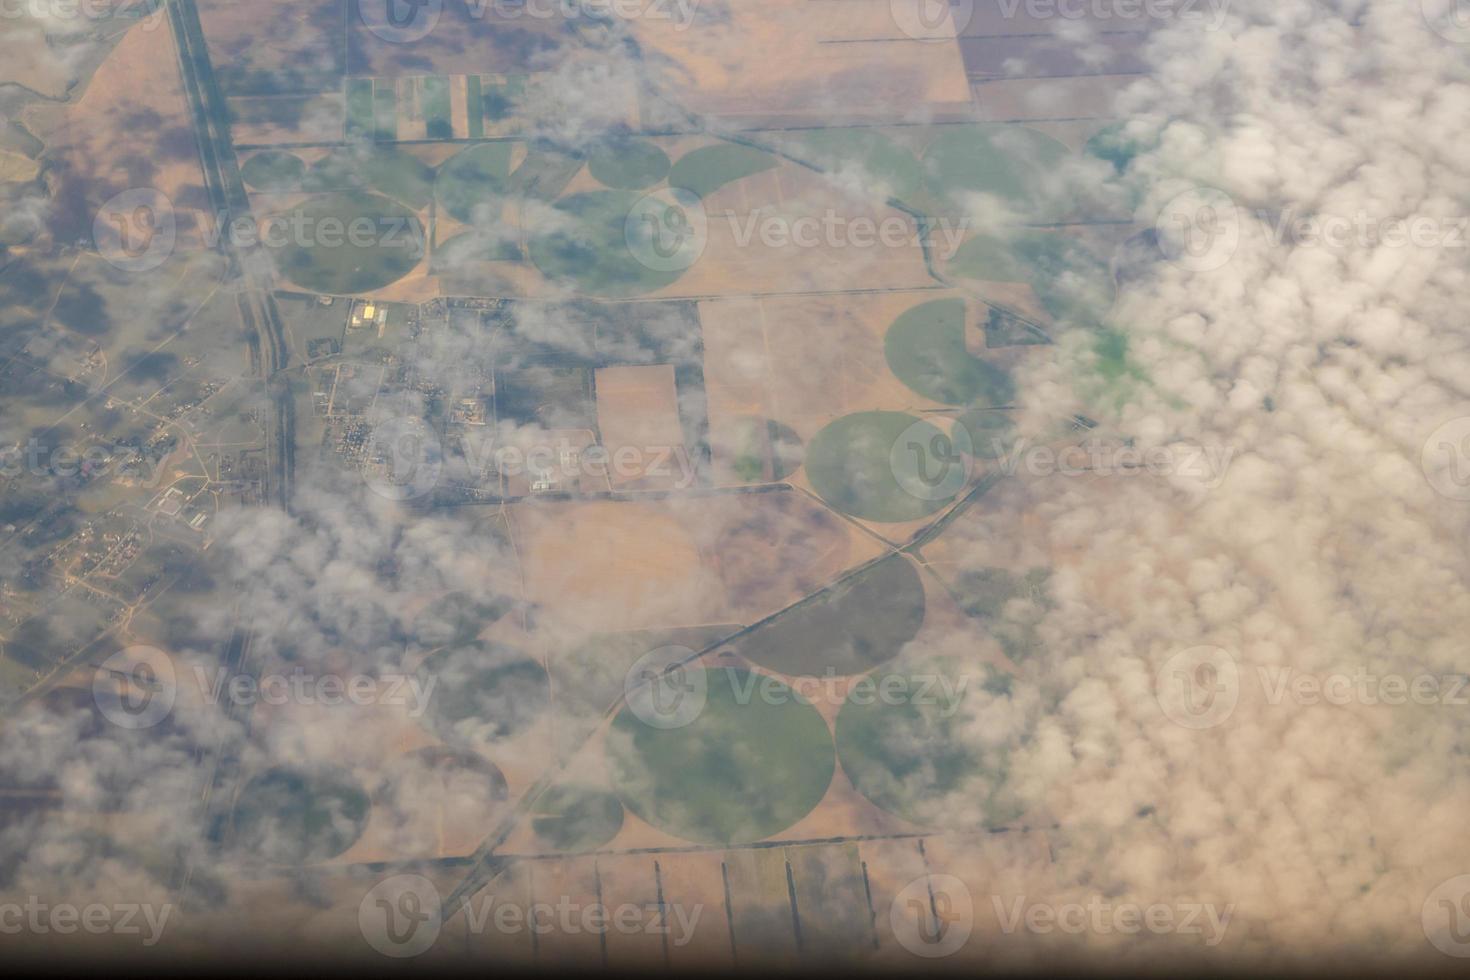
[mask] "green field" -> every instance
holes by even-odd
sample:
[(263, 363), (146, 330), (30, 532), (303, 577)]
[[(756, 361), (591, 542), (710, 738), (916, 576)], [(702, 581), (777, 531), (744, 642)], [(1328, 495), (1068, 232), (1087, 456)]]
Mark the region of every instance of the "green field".
[[(606, 741), (611, 773), (625, 805), (636, 815), (671, 834), (695, 842), (718, 844), (761, 840), (788, 828), (810, 812), (825, 794), (836, 768), (832, 740), (827, 724), (814, 708), (777, 681), (733, 667), (706, 671), (707, 697), (702, 712), (682, 728), (658, 729), (647, 725), (626, 707), (614, 721)], [(754, 682), (748, 699), (743, 693)]]
[[(910, 493), (900, 484), (892, 463), (894, 448), (900, 437), (920, 420), (905, 413), (873, 411), (844, 416), (830, 424), (810, 440), (806, 460), (806, 474), (816, 492), (831, 505), (844, 513), (864, 520), (893, 523), (920, 519), (940, 509), (951, 499), (925, 499)], [(930, 423), (919, 429), (923, 442), (945, 439), (944, 434)]]
[[(988, 748), (974, 732), (984, 724), (974, 713), (983, 691), (995, 695), (1008, 689), (1008, 677), (992, 672), (984, 680), (969, 678), (962, 662), (936, 659), (870, 675), (868, 692), (882, 691), (884, 683), (903, 697), (856, 696), (851, 692), (836, 721), (836, 743), (843, 770), (856, 789), (876, 805), (921, 825), (935, 827), (1003, 827), (1015, 821), (1023, 813), (1008, 784), (1009, 754), (1005, 746)], [(947, 690), (933, 680), (941, 676), (949, 684)]]
[(306, 189), (316, 191), (370, 189), (392, 198), (416, 211), (424, 209), (431, 200), (435, 174), (433, 169), (405, 151), (392, 147), (359, 146), (337, 150), (313, 164), (306, 178)]
[(1109, 265), (1084, 244), (1073, 237), (1054, 232), (1024, 232), (1007, 238), (977, 236), (961, 246), (948, 263), (947, 270), (952, 275), (985, 281), (1024, 282), (1030, 285), (1045, 309), (1054, 317), (1089, 327), (1101, 322), (1113, 303), (1115, 288)]
[[(364, 192), (347, 192), (317, 196), (290, 213), (273, 216), (288, 229), (296, 219), (304, 219), (305, 237), (298, 238), (292, 233), (285, 234), (285, 244), (270, 248), (280, 274), (304, 288), (316, 292), (343, 295), (359, 294), (392, 283), (410, 272), (423, 257), (424, 229), (412, 211), (384, 197)], [(356, 225), (368, 233), (355, 240), (349, 232)]]
[(373, 83), (374, 105), (374, 138), (379, 141), (391, 141), (397, 139), (397, 96), (395, 79), (375, 79)]
[(480, 75), (471, 75), (466, 78), (467, 115), (468, 119), (468, 137), (478, 139), (484, 137), (484, 125), (485, 119), (482, 101), (482, 85)]
[(924, 170), (913, 153), (884, 134), (871, 129), (832, 128), (805, 132), (786, 140), (785, 148), (794, 156), (816, 165), (829, 173), (860, 176), (865, 186), (888, 197), (909, 201), (917, 195), (924, 183)]
[(299, 189), (306, 170), (304, 162), (293, 154), (277, 151), (267, 151), (252, 155), (241, 167), (241, 177), (252, 188), (263, 191), (286, 191)]
[(241, 790), (235, 806), (232, 844), (242, 853), (276, 864), (297, 865), (322, 861), (342, 853), (356, 841), (367, 824), (370, 802), (366, 792), (346, 773), (332, 768), (311, 772), (276, 767), (253, 777)]
[(974, 408), (960, 415), (956, 421), (956, 425), (965, 429), (973, 456), (983, 459), (997, 459), (1007, 454), (1014, 443), (1014, 422), (1008, 412), (984, 408)]
[(770, 153), (753, 147), (729, 143), (721, 143), (692, 150), (680, 158), (669, 170), (668, 181), (670, 187), (687, 189), (702, 198), (722, 186), (777, 166), (780, 160)]
[(492, 142), (469, 147), (441, 165), (435, 187), (435, 191), (440, 205), (449, 215), (461, 222), (493, 222), (497, 220), (503, 207), (515, 144), (510, 142)]
[(601, 847), (613, 839), (622, 827), (624, 816), (623, 805), (613, 793), (591, 787), (571, 785), (552, 787), (536, 799), (530, 814), (532, 828), (539, 841), (549, 850), (567, 852), (585, 851)]
[(426, 136), (431, 139), (448, 139), (453, 137), (451, 101), (448, 78), (444, 76), (427, 76), (418, 78), (420, 104), (426, 123)]
[(530, 257), (543, 274), (553, 280), (567, 283), (590, 295), (622, 298), (650, 292), (671, 284), (682, 275), (682, 269), (667, 271), (651, 269), (637, 259), (629, 246), (627, 227), (629, 218), (641, 196), (635, 191), (600, 191), (576, 194), (558, 201), (555, 206), (568, 220), (569, 226), (537, 234), (529, 243)]
[(591, 174), (605, 186), (614, 189), (644, 189), (657, 183), (669, 174), (670, 160), (662, 149), (649, 141), (633, 138), (623, 138), (603, 143), (593, 150), (588, 161)]
[(864, 672), (894, 657), (918, 633), (925, 616), (925, 594), (917, 571), (908, 560), (895, 554), (834, 587), (812, 597), (739, 641), (738, 652), (754, 664), (788, 675), (843, 676)]
[(540, 665), (506, 646), (471, 641), (445, 648), (426, 659), (419, 672), (426, 682), (429, 677), (437, 678), (426, 717), (437, 734), (447, 742), (473, 747), (521, 734), (541, 716), (550, 701), (548, 676)]
[(374, 113), (373, 80), (369, 78), (349, 78), (346, 83), (346, 134), (349, 139), (371, 138), (375, 132)]
[(1072, 208), (1066, 194), (1051, 187), (1070, 152), (1065, 145), (1039, 132), (1017, 126), (997, 124), (968, 124), (944, 127), (930, 143), (923, 157), (925, 180), (931, 195), (947, 206), (967, 211), (966, 196), (974, 194), (990, 195), (1015, 212), (1020, 220), (1036, 222), (1055, 221)]
[(969, 353), (966, 344), (966, 307), (962, 299), (945, 299), (924, 303), (905, 312), (890, 327), (885, 338), (885, 354), (891, 371), (912, 390), (936, 401), (954, 405), (981, 404), (991, 406), (1008, 405), (1014, 397), (1014, 386), (1006, 370)]
[(800, 437), (789, 427), (770, 420), (748, 417), (739, 420), (733, 466), (739, 478), (748, 482), (757, 482), (767, 480), (779, 481), (794, 473), (803, 464), (805, 453)]

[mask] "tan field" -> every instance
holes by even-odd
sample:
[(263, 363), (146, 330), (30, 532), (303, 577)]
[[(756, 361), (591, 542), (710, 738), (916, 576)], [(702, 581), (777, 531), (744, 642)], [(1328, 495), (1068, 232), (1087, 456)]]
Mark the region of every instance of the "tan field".
[[(609, 471), (613, 489), (676, 489), (687, 477), (681, 474), (674, 454), (687, 452), (679, 420), (678, 401), (673, 364), (603, 368), (596, 370), (598, 422), (604, 445), (616, 461)], [(637, 463), (625, 467), (616, 462), (622, 454)]]

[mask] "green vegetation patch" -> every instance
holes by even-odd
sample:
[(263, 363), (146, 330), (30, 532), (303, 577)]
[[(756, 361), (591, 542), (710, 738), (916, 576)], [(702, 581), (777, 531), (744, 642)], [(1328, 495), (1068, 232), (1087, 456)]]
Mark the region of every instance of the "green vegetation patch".
[(306, 179), (307, 189), (315, 191), (337, 191), (367, 188), (392, 198), (416, 211), (426, 208), (431, 199), (435, 176), (434, 169), (404, 150), (391, 147), (358, 146), (336, 151), (314, 163)]
[(666, 270), (650, 268), (637, 258), (629, 246), (626, 229), (628, 218), (642, 195), (632, 191), (600, 191), (572, 195), (554, 205), (567, 219), (563, 226), (538, 234), (528, 243), (531, 261), (550, 279), (573, 283), (586, 294), (610, 297), (626, 297), (654, 291), (673, 283), (682, 275), (683, 269)]
[(903, 434), (916, 424), (919, 441), (928, 443), (932, 440), (948, 443), (944, 433), (933, 425), (905, 413), (876, 411), (847, 415), (829, 424), (810, 441), (806, 459), (806, 474), (816, 492), (839, 511), (864, 520), (893, 523), (918, 520), (942, 508), (953, 496), (930, 500), (908, 492), (899, 483), (891, 460), (895, 445)]
[(266, 151), (252, 155), (241, 167), (241, 178), (253, 188), (263, 191), (288, 191), (300, 188), (306, 169), (304, 162), (293, 154), (280, 151)]
[[(970, 668), (954, 660), (930, 660), (900, 669), (879, 671), (864, 679), (862, 688), (851, 691), (836, 720), (836, 743), (843, 770), (860, 793), (880, 807), (923, 826), (971, 826), (977, 821), (986, 828), (1008, 826), (1023, 814), (1009, 783), (1009, 752), (1005, 746), (987, 747), (973, 733), (985, 726), (977, 714), (991, 698), (1008, 692), (1009, 676), (990, 669), (979, 690), (969, 690)], [(884, 691), (903, 692), (903, 696), (875, 696)]]
[(406, 207), (384, 197), (364, 192), (348, 192), (317, 196), (291, 212), (272, 216), (278, 242), (271, 244), (272, 235), (265, 236), (280, 274), (302, 287), (315, 292), (348, 295), (364, 293), (396, 281), (415, 269), (424, 253), (424, 231), (416, 215)]
[(965, 404), (1006, 405), (1014, 398), (1014, 386), (1007, 371), (969, 353), (965, 341), (966, 311), (963, 299), (944, 299), (924, 303), (905, 312), (892, 325), (885, 336), (885, 354), (890, 370), (914, 392), (939, 402), (958, 405)]
[(951, 275), (986, 281), (1028, 283), (1045, 309), (1054, 317), (1089, 326), (1099, 323), (1108, 313), (1114, 298), (1115, 288), (1111, 272), (1106, 263), (1080, 240), (1064, 234), (1047, 232), (1024, 232), (1008, 238), (977, 236), (960, 247), (947, 265)]
[(346, 135), (350, 138), (371, 138), (375, 131), (374, 114), (373, 80), (369, 78), (349, 78), (346, 83)]
[(668, 832), (691, 841), (715, 844), (758, 841), (788, 828), (810, 812), (824, 796), (835, 769), (833, 742), (825, 720), (811, 705), (774, 678), (731, 667), (703, 671), (707, 696), (702, 710), (689, 725), (668, 729), (651, 728), (626, 707), (612, 723), (607, 743), (612, 775), (625, 805), (639, 817)]
[(515, 144), (510, 142), (496, 142), (476, 145), (462, 151), (441, 166), (436, 184), (436, 192), (440, 206), (455, 219), (469, 224), (477, 220), (491, 222), (498, 218), (506, 191)]
[(738, 642), (739, 654), (757, 665), (789, 675), (842, 676), (866, 671), (894, 657), (919, 631), (925, 616), (925, 594), (917, 571), (907, 559), (894, 554), (837, 585), (814, 596)]
[(370, 806), (369, 796), (348, 774), (334, 768), (309, 772), (275, 767), (252, 778), (241, 791), (234, 810), (234, 845), (241, 851), (277, 864), (303, 864), (323, 861), (346, 851), (360, 836), (367, 823)]
[(720, 143), (690, 151), (679, 159), (668, 172), (669, 186), (687, 189), (700, 198), (725, 185), (775, 167), (779, 162), (778, 158), (763, 150), (738, 144)]
[(515, 736), (525, 731), (541, 716), (549, 702), (549, 683), (543, 667), (507, 646), (470, 641), (447, 647), (427, 658), (419, 672), (426, 685), (431, 677), (435, 682), (426, 716), (436, 733), (447, 742), (474, 746)]
[(752, 417), (738, 419), (733, 465), (738, 478), (748, 482), (784, 479), (801, 467), (805, 455), (803, 443), (795, 431), (780, 423), (770, 420)]
[(670, 160), (661, 148), (649, 141), (635, 138), (625, 138), (605, 142), (592, 152), (589, 161), (590, 173), (605, 186), (615, 189), (643, 189), (658, 183), (670, 172)]
[(530, 814), (532, 828), (539, 841), (552, 851), (575, 852), (590, 850), (605, 845), (617, 835), (623, 824), (624, 808), (617, 796), (607, 791), (580, 785), (553, 786), (536, 799)]
[(426, 76), (418, 79), (420, 104), (426, 123), (426, 136), (431, 139), (448, 139), (453, 137), (451, 97), (449, 87), (449, 79), (444, 76)]
[(1024, 660), (1040, 649), (1039, 624), (1051, 606), (1047, 584), (1051, 573), (1046, 569), (1038, 568), (1019, 574), (1000, 568), (979, 568), (960, 572), (949, 589), (961, 609), (968, 615), (980, 621), (997, 640), (1008, 657), (1017, 663)]
[(789, 141), (787, 147), (793, 155), (815, 164), (830, 173), (859, 175), (865, 185), (887, 197), (908, 200), (914, 197), (923, 186), (924, 169), (911, 151), (884, 134), (872, 129), (848, 128), (831, 128), (802, 133)]
[(374, 138), (379, 141), (392, 141), (397, 139), (397, 103), (396, 80), (391, 79), (375, 79), (373, 83), (374, 105)]
[(437, 275), (449, 275), (466, 271), (464, 267), (473, 263), (490, 262), (519, 261), (524, 257), (518, 243), (498, 236), (471, 231), (456, 236), (438, 245), (434, 252), (431, 271)]
[(1003, 124), (970, 124), (943, 128), (928, 146), (924, 158), (924, 172), (929, 191), (942, 202), (963, 207), (966, 194), (989, 194), (1017, 212), (1023, 220), (1046, 222), (1055, 220), (1069, 209), (1068, 200), (1048, 185), (1056, 183), (1059, 169), (1070, 154), (1066, 146), (1051, 137), (1031, 129)]

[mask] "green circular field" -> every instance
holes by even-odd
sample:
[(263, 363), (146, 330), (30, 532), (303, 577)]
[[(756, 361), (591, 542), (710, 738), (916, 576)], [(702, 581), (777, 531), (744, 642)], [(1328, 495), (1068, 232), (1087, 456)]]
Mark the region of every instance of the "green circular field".
[(1015, 821), (1022, 813), (1007, 783), (1008, 755), (1003, 749), (985, 750), (966, 733), (976, 724), (967, 687), (959, 682), (968, 675), (964, 664), (937, 660), (903, 670), (884, 670), (868, 676), (861, 687), (852, 688), (836, 720), (836, 743), (843, 770), (859, 792), (880, 807), (923, 826), (959, 826), (973, 824), (977, 807), (984, 827), (999, 827)]
[[(902, 434), (922, 420), (903, 412), (871, 411), (845, 416), (829, 424), (809, 442), (806, 460), (806, 474), (816, 492), (837, 510), (863, 520), (894, 523), (920, 519), (942, 508), (949, 499), (924, 499), (906, 491), (900, 484), (892, 466), (892, 450)], [(924, 438), (945, 439), (942, 431), (928, 423), (921, 423), (933, 432)]]
[(828, 172), (861, 174), (869, 188), (885, 190), (887, 196), (904, 200), (911, 199), (923, 186), (924, 170), (912, 152), (885, 135), (872, 129), (832, 128), (805, 132), (793, 137), (787, 145), (791, 152), (816, 164)]
[(435, 187), (439, 203), (449, 215), (464, 223), (493, 222), (499, 217), (507, 189), (515, 143), (507, 142), (477, 144), (461, 152), (441, 165)]
[(634, 138), (625, 138), (604, 143), (592, 151), (588, 164), (590, 173), (605, 186), (614, 189), (644, 189), (657, 183), (667, 175), (671, 165), (668, 157), (662, 149), (652, 142)]
[(234, 812), (234, 843), (241, 851), (277, 864), (303, 864), (325, 860), (346, 851), (358, 838), (367, 824), (370, 802), (367, 793), (346, 773), (332, 768), (311, 772), (275, 767), (252, 778), (241, 791)]
[(1030, 285), (1045, 309), (1054, 317), (1087, 325), (1102, 321), (1114, 301), (1115, 287), (1108, 263), (1077, 239), (1064, 234), (1047, 232), (1025, 232), (1006, 239), (984, 236), (973, 238), (958, 249), (948, 263), (947, 271), (953, 275), (985, 281), (1024, 282)]
[(682, 274), (683, 269), (653, 269), (638, 260), (628, 245), (627, 219), (643, 196), (633, 191), (599, 191), (572, 195), (557, 202), (555, 208), (567, 218), (567, 226), (539, 234), (530, 240), (528, 250), (532, 262), (550, 279), (573, 284), (582, 291), (595, 296), (626, 297), (654, 291), (675, 282)]
[(262, 191), (286, 191), (300, 189), (306, 170), (305, 163), (298, 157), (289, 153), (277, 151), (267, 151), (254, 154), (241, 165), (241, 177), (249, 186)]
[(623, 824), (624, 808), (616, 795), (606, 791), (584, 786), (553, 786), (535, 801), (531, 811), (531, 826), (539, 840), (550, 850), (570, 852), (591, 850), (603, 846), (616, 836)]
[(966, 313), (964, 301), (958, 299), (944, 299), (924, 303), (905, 312), (890, 327), (885, 338), (885, 354), (891, 371), (912, 390), (933, 400), (952, 405), (1006, 405), (1014, 398), (1014, 387), (1007, 371), (969, 353), (965, 340)]
[(680, 158), (670, 169), (668, 176), (669, 187), (686, 189), (700, 198), (725, 185), (777, 166), (780, 161), (776, 156), (764, 150), (742, 144), (723, 142), (692, 150)]
[(370, 189), (400, 202), (417, 211), (427, 207), (432, 197), (435, 175), (434, 169), (402, 149), (391, 147), (355, 147), (335, 151), (313, 164), (308, 179), (308, 188), (320, 191), (340, 191), (358, 189)]
[(1047, 186), (1070, 153), (1065, 145), (1039, 132), (1017, 126), (994, 124), (947, 126), (930, 143), (924, 155), (924, 172), (929, 190), (937, 199), (961, 207), (967, 194), (990, 194), (1018, 213), (1021, 220), (1044, 221), (1054, 220), (1067, 210), (1069, 203)]
[(399, 280), (415, 268), (423, 256), (424, 231), (416, 215), (404, 206), (379, 195), (363, 192), (344, 192), (315, 197), (291, 212), (274, 215), (266, 220), (264, 240), (282, 276), (313, 292), (346, 295), (363, 293)]
[(431, 265), (435, 274), (450, 274), (464, 271), (467, 265), (484, 262), (510, 262), (522, 260), (523, 256), (516, 242), (492, 235), (471, 231), (454, 236), (435, 247)]
[(902, 556), (891, 556), (814, 598), (739, 640), (738, 653), (750, 661), (768, 669), (792, 676), (846, 676), (866, 671), (898, 655), (904, 645), (914, 638), (924, 622), (926, 602), (922, 583), (914, 566)]
[(512, 737), (525, 731), (543, 714), (549, 702), (549, 683), (543, 667), (513, 649), (499, 645), (469, 642), (445, 648), (429, 657), (418, 671), (426, 684), (431, 677), (435, 683), (425, 717), (444, 741), (473, 746)]
[(607, 743), (611, 773), (624, 803), (635, 815), (676, 836), (699, 843), (722, 844), (762, 840), (786, 829), (810, 812), (825, 794), (835, 769), (833, 743), (826, 723), (817, 710), (775, 679), (733, 667), (707, 671), (707, 699), (699, 716), (682, 728), (658, 729), (646, 724), (627, 707), (613, 721)]

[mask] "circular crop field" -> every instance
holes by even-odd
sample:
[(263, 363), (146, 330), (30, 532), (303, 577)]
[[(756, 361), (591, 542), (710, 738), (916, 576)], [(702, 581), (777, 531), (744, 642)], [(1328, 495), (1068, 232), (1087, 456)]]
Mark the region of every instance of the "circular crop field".
[(572, 195), (557, 202), (554, 208), (568, 218), (567, 226), (537, 235), (529, 241), (530, 258), (543, 274), (554, 280), (571, 283), (584, 292), (596, 296), (625, 297), (650, 292), (671, 284), (682, 275), (683, 268), (664, 269), (651, 268), (635, 256), (629, 244), (627, 229), (629, 217), (641, 203), (642, 195), (632, 191), (599, 191)]
[[(864, 687), (851, 689), (836, 721), (836, 743), (843, 770), (858, 791), (878, 806), (924, 826), (951, 826), (973, 824), (977, 807), (985, 827), (1005, 826), (1022, 814), (1007, 784), (1008, 758), (1004, 749), (986, 750), (968, 739), (975, 722), (966, 700), (969, 692), (959, 681), (966, 676), (962, 664), (935, 661), (918, 668), (880, 671), (863, 680)], [(887, 689), (889, 696), (874, 696)]]
[(949, 261), (947, 269), (953, 275), (987, 281), (1024, 282), (1030, 285), (1045, 309), (1054, 317), (1071, 319), (1081, 324), (1098, 322), (1106, 315), (1114, 300), (1115, 287), (1108, 263), (1077, 239), (1060, 233), (1026, 232), (1006, 239), (984, 236), (973, 238), (960, 247)]
[(369, 291), (399, 280), (415, 268), (424, 255), (424, 231), (416, 215), (405, 206), (381, 196), (364, 192), (346, 192), (317, 196), (291, 212), (272, 215), (264, 221), (264, 240), (282, 276), (313, 292), (348, 295)]
[(588, 165), (592, 175), (605, 186), (614, 189), (644, 189), (657, 183), (669, 174), (670, 160), (660, 147), (646, 140), (627, 138), (604, 143), (591, 153)]
[(551, 787), (535, 801), (530, 814), (532, 828), (539, 840), (551, 850), (569, 852), (590, 850), (604, 845), (615, 837), (622, 827), (624, 816), (624, 807), (615, 795), (607, 791), (585, 786), (568, 785)]
[(432, 197), (435, 176), (434, 169), (403, 150), (391, 147), (363, 148), (336, 150), (314, 164), (307, 179), (308, 189), (320, 191), (341, 191), (359, 189), (370, 189), (400, 202), (417, 211), (427, 207)]
[(706, 701), (696, 718), (682, 728), (659, 729), (646, 724), (626, 706), (613, 722), (607, 744), (612, 775), (625, 805), (637, 816), (676, 836), (700, 843), (723, 844), (761, 840), (790, 827), (812, 810), (825, 794), (835, 769), (834, 749), (828, 726), (817, 710), (776, 679), (731, 667), (706, 671)]
[(829, 424), (810, 440), (806, 458), (806, 475), (816, 492), (836, 509), (859, 519), (889, 523), (918, 520), (942, 508), (953, 497), (919, 497), (907, 491), (900, 483), (892, 462), (894, 447), (905, 433), (922, 436), (922, 441), (945, 440), (944, 434), (936, 427), (913, 416), (901, 412), (871, 411), (845, 416)]
[(1054, 219), (1066, 210), (1069, 202), (1046, 185), (1070, 153), (1065, 145), (1037, 131), (1016, 126), (994, 124), (945, 127), (924, 152), (924, 171), (928, 188), (935, 197), (952, 205), (963, 205), (966, 194), (984, 194), (994, 196), (1026, 220), (1041, 221)]
[(902, 556), (891, 556), (815, 597), (740, 640), (738, 650), (744, 658), (767, 669), (794, 676), (845, 676), (863, 672), (895, 657), (920, 629), (924, 620), (926, 604), (922, 583), (914, 566)]
[(306, 170), (305, 164), (300, 158), (290, 153), (275, 151), (268, 151), (254, 154), (241, 167), (241, 177), (249, 186), (262, 191), (286, 191), (300, 189)]
[(369, 796), (348, 774), (334, 768), (310, 772), (274, 767), (252, 778), (241, 791), (234, 812), (234, 845), (243, 852), (276, 864), (303, 864), (325, 860), (343, 852), (357, 840), (367, 823), (370, 806)]
[(945, 299), (924, 303), (905, 312), (890, 327), (885, 338), (885, 354), (891, 371), (912, 390), (935, 401), (955, 405), (983, 404), (992, 406), (1008, 404), (1014, 396), (1014, 387), (1006, 370), (969, 353), (965, 340), (966, 308), (961, 299)]
[(449, 215), (462, 222), (493, 222), (500, 214), (507, 186), (515, 144), (507, 141), (475, 145), (457, 154), (440, 167), (435, 189), (439, 203)]
[(426, 685), (431, 678), (435, 684), (426, 717), (439, 736), (448, 742), (476, 747), (522, 733), (538, 719), (549, 703), (549, 684), (544, 668), (517, 651), (504, 646), (471, 642), (445, 648), (426, 659), (419, 672)]

